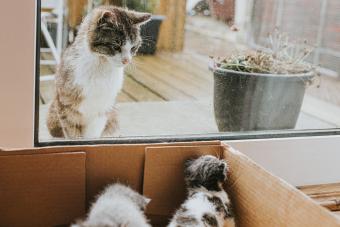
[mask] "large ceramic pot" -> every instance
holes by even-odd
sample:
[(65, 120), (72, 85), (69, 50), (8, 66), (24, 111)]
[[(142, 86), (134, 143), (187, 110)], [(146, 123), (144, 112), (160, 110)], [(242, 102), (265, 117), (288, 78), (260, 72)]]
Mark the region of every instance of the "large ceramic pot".
[(139, 48), (138, 53), (141, 54), (146, 54), (151, 55), (155, 53), (157, 48), (157, 44), (159, 33), (160, 27), (162, 22), (165, 18), (165, 16), (157, 15), (153, 15), (150, 21), (141, 27), (141, 34), (143, 42), (142, 46)]
[(291, 129), (295, 127), (301, 109), (306, 87), (313, 78), (313, 73), (289, 75), (262, 74), (254, 73), (248, 73), (233, 71), (218, 68), (214, 70), (214, 110), (216, 122), (220, 131), (241, 131), (262, 130)]

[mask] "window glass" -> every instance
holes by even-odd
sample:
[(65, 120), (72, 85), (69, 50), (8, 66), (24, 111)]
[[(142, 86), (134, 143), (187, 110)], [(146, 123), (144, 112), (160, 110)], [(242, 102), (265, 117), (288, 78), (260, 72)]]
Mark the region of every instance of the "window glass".
[(131, 0), (42, 0), (39, 14), (40, 46), (38, 62), (40, 71), (37, 76), (39, 82), (38, 125), (38, 142), (86, 139), (86, 140), (127, 138), (145, 136), (226, 135), (235, 135), (239, 133), (276, 132), (337, 129), (340, 125), (340, 10), (340, 2), (336, 0), (311, 0), (307, 1), (279, 0), (189, 0), (185, 1)]

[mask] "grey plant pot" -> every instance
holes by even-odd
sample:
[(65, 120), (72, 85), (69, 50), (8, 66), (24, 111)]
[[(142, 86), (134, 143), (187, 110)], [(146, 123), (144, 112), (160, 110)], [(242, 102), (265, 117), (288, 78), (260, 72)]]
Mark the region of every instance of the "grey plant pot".
[(280, 129), (291, 129), (295, 127), (301, 108), (306, 87), (313, 78), (313, 73), (290, 75), (281, 75), (248, 73), (232, 71), (219, 68), (214, 70), (214, 107), (215, 119), (218, 126), (219, 130), (224, 132), (231, 131), (275, 130)]
[(141, 34), (143, 42), (141, 46), (138, 51), (139, 54), (147, 55), (151, 55), (155, 54), (157, 47), (157, 43), (159, 35), (160, 27), (162, 23), (165, 19), (165, 16), (159, 15), (153, 15), (150, 21), (141, 27)]

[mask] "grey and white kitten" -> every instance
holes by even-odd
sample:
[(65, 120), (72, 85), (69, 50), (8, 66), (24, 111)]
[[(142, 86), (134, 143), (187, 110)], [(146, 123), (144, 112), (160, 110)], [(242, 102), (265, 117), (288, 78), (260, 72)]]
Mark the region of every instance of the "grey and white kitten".
[(56, 77), (56, 89), (55, 96), (49, 110), (47, 118), (47, 126), (50, 134), (54, 137), (79, 138), (81, 137), (90, 138), (96, 138), (113, 134), (117, 127), (117, 120), (116, 113), (114, 109), (116, 98), (123, 85), (124, 67), (131, 62), (132, 56), (135, 55), (142, 42), (140, 34), (140, 26), (145, 23), (150, 19), (151, 15), (147, 13), (140, 13), (112, 6), (100, 6), (87, 15), (80, 26), (79, 32), (74, 42), (64, 52), (57, 70)]
[(121, 184), (114, 184), (107, 187), (102, 194), (100, 194), (96, 201), (92, 206), (88, 215), (85, 221), (79, 222), (76, 224), (71, 225), (71, 227), (151, 227), (146, 218), (144, 214), (144, 211), (147, 205), (151, 200), (141, 195), (137, 192), (128, 187)]
[(228, 167), (226, 162), (210, 155), (205, 155), (193, 160), (187, 161), (185, 165), (185, 179), (188, 191), (188, 197), (186, 200), (176, 212), (171, 221), (168, 227), (212, 227), (235, 226), (234, 217), (232, 210), (231, 203), (227, 194), (223, 188), (223, 183), (226, 179), (227, 175)]

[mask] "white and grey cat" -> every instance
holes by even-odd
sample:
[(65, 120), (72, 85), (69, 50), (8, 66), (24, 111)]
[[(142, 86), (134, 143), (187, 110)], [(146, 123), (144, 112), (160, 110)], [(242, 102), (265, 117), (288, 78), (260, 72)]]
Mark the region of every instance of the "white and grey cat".
[(104, 191), (98, 198), (92, 206), (88, 215), (85, 221), (81, 221), (76, 224), (71, 225), (71, 227), (151, 227), (146, 218), (143, 212), (150, 201), (150, 199), (146, 198), (130, 188), (121, 184), (114, 184), (108, 186)]
[(227, 194), (223, 188), (223, 183), (226, 179), (228, 167), (226, 162), (210, 155), (205, 155), (193, 160), (186, 161), (185, 174), (185, 179), (188, 191), (188, 197), (187, 199), (176, 212), (168, 226), (169, 227), (235, 227), (234, 216), (232, 210), (231, 203)]
[(130, 63), (133, 55), (135, 55), (142, 42), (140, 34), (140, 26), (145, 23), (150, 19), (151, 15), (147, 13), (140, 13), (112, 6), (100, 6), (88, 14), (80, 26), (79, 32), (73, 44), (68, 47), (63, 54), (61, 61), (56, 74), (56, 91), (55, 96), (49, 110), (47, 118), (47, 124), (50, 134), (54, 137), (79, 138), (96, 138), (106, 135), (112, 135), (115, 131), (117, 127), (117, 117), (114, 108), (117, 95), (122, 88), (124, 71), (124, 66)]

